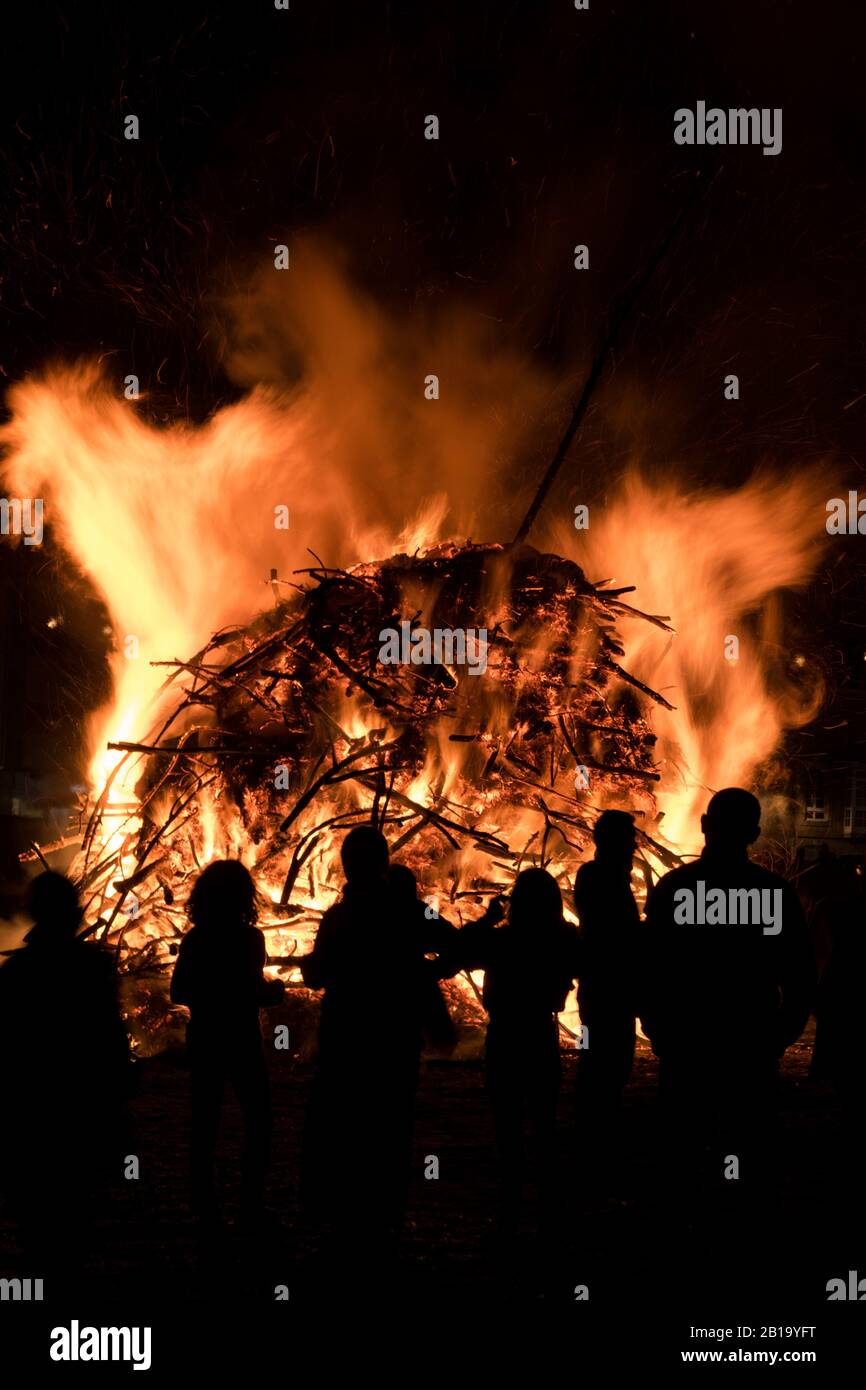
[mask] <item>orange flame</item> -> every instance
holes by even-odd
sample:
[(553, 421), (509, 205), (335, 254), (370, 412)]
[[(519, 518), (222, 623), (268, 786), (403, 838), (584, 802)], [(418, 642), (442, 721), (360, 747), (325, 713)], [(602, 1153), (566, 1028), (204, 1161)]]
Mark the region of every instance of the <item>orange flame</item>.
[(701, 847), (700, 816), (712, 792), (731, 785), (748, 786), (757, 768), (777, 749), (785, 730), (813, 718), (821, 693), (817, 680), (808, 693), (782, 677), (785, 655), (775, 599), (777, 592), (804, 584), (811, 575), (826, 538), (823, 489), (815, 475), (803, 474), (786, 481), (758, 477), (734, 492), (706, 490), (692, 495), (670, 482), (653, 486), (633, 473), (609, 505), (593, 510), (587, 531), (557, 534), (564, 553), (573, 553), (591, 578), (612, 578), (614, 584), (636, 585), (626, 600), (642, 610), (670, 615), (673, 637), (637, 619), (620, 622), (627, 669), (670, 701), (676, 709), (652, 708), (651, 721), (656, 732), (663, 782), (656, 799), (665, 814), (664, 837), (683, 854), (695, 854)]
[[(111, 613), (117, 639), (114, 700), (93, 720), (90, 780), (100, 790), (119, 755), (106, 753), (106, 742), (136, 739), (152, 722), (165, 671), (151, 662), (189, 659), (219, 627), (247, 621), (271, 599), (267, 571), (278, 570), (278, 585), (308, 561), (307, 544), (343, 565), (433, 544), (461, 521), (468, 527), (478, 515), (495, 454), (517, 417), (498, 397), (488, 426), (480, 426), (471, 398), (450, 411), (410, 463), (402, 464), (389, 410), (371, 411), (377, 423), (364, 435), (363, 391), (355, 380), (393, 341), (372, 329), (313, 258), (307, 287), (324, 325), (309, 350), (314, 363), (324, 356), (323, 332), (344, 324), (342, 370), (291, 394), (279, 385), (258, 387), (200, 427), (148, 425), (131, 402), (120, 400), (94, 365), (56, 371), (13, 388), (11, 422), (3, 429), (7, 483), (23, 496), (46, 496), (46, 520), (97, 587)], [(773, 595), (807, 580), (817, 557), (825, 513), (808, 476), (787, 482), (758, 479), (734, 492), (691, 495), (671, 482), (653, 486), (633, 475), (605, 506), (593, 508), (589, 531), (550, 526), (555, 549), (581, 563), (589, 577), (636, 585), (635, 606), (670, 616), (675, 638), (636, 620), (622, 620), (626, 667), (676, 706), (672, 711), (648, 704), (646, 713), (657, 732), (665, 838), (689, 854), (700, 848), (699, 817), (710, 791), (726, 784), (746, 784), (779, 743), (785, 728), (808, 718), (815, 704), (780, 683)], [(409, 793), (424, 806), (435, 783), (439, 795), (483, 799), (460, 780), (478, 747), (450, 742), (443, 731)], [(228, 851), (250, 857), (240, 823), (224, 806), (202, 797), (203, 858)], [(306, 872), (305, 900), (320, 908), (332, 901), (336, 836), (330, 832)], [(348, 702), (338, 719), (349, 740), (369, 731), (370, 714)], [(135, 760), (127, 760), (111, 792), (117, 806), (133, 800)], [(543, 636), (526, 669), (527, 681), (545, 656)], [(360, 805), (361, 790), (348, 784), (341, 793), (346, 805)], [(470, 875), (479, 853), (465, 849), (459, 866)], [(499, 375), (499, 388), (514, 382), (515, 363)], [(240, 359), (249, 373), (264, 364), (249, 353)], [(450, 441), (459, 442), (457, 462), (444, 462)], [(289, 508), (289, 529), (276, 525), (280, 508)], [(106, 848), (116, 848), (131, 828), (126, 824)], [(532, 812), (513, 812), (526, 818), (525, 837), (533, 833)], [(725, 644), (733, 636), (740, 646), (734, 660)], [(507, 711), (491, 709), (491, 719), (507, 720)]]

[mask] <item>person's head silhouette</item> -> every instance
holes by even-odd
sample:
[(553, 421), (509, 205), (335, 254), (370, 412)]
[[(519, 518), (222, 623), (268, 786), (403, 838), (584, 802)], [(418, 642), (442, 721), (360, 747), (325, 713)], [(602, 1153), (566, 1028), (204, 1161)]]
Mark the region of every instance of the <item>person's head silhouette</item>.
[(636, 847), (636, 835), (633, 816), (629, 813), (616, 810), (609, 810), (602, 813), (596, 822), (593, 832), (597, 858), (619, 863), (625, 868), (630, 870)]
[(400, 904), (408, 904), (417, 900), (417, 882), (414, 874), (407, 866), (400, 864), (394, 864), (388, 870), (388, 882)]
[(548, 872), (540, 868), (528, 868), (518, 875), (511, 894), (509, 909), (509, 924), (520, 929), (531, 929), (561, 921), (563, 916), (563, 910), (561, 890), (555, 878)]
[(239, 860), (216, 860), (209, 864), (198, 878), (189, 897), (187, 912), (194, 926), (221, 929), (254, 926), (257, 918), (255, 885), (249, 872)]
[(58, 943), (73, 939), (81, 922), (82, 913), (76, 888), (64, 875), (53, 871), (46, 871), (33, 880), (28, 891), (27, 909), (35, 924), (24, 938), (29, 944)]
[(341, 860), (347, 884), (358, 887), (370, 887), (380, 883), (388, 872), (389, 862), (389, 849), (384, 835), (372, 825), (364, 824), (353, 828), (346, 836), (341, 845)]
[(714, 794), (701, 818), (701, 827), (708, 850), (728, 856), (747, 855), (748, 847), (758, 839), (760, 832), (761, 807), (757, 797), (742, 788), (727, 788)]

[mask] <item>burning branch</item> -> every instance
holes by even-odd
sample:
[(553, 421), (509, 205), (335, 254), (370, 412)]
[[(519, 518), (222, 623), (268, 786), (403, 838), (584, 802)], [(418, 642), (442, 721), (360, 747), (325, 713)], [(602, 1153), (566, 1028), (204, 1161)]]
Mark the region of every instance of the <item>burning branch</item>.
[[(215, 855), (241, 855), (260, 885), (260, 923), (274, 937), (274, 955), (288, 969), (341, 887), (335, 852), (347, 827), (369, 820), (392, 832), (392, 851), (411, 862), (426, 890), (454, 903), (481, 903), (506, 890), (526, 861), (546, 863), (566, 887), (589, 843), (591, 822), (601, 806), (617, 799), (653, 817), (653, 739), (638, 697), (666, 702), (621, 668), (614, 616), (621, 611), (665, 627), (664, 619), (630, 610), (614, 592), (589, 584), (577, 564), (532, 550), (447, 543), (419, 556), (400, 555), (345, 571), (318, 566), (305, 572), (306, 584), (246, 628), (219, 633), (193, 659), (171, 661), (154, 730), (139, 740), (117, 740), (108, 746), (120, 755), (93, 807), (76, 873), (88, 892), (88, 912), (128, 970), (152, 972), (169, 964), (191, 879)], [(410, 667), (378, 660), (381, 632), (402, 622), (437, 629), (486, 631), (486, 671), (470, 674), (465, 667)], [(663, 849), (645, 836), (647, 850), (663, 860)], [(192, 675), (192, 687), (178, 687), (181, 674)], [(138, 911), (124, 910), (134, 891)]]

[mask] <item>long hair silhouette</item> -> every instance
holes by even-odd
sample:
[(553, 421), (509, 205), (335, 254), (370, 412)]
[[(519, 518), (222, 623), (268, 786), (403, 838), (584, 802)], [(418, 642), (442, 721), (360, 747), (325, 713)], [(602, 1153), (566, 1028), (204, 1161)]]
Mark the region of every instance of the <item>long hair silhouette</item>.
[(529, 868), (518, 874), (510, 899), (509, 924), (520, 930), (532, 930), (540, 926), (560, 923), (563, 918), (562, 894), (557, 882), (549, 872), (540, 868)]
[(253, 880), (245, 866), (238, 860), (218, 860), (208, 865), (195, 883), (188, 902), (187, 913), (194, 926), (210, 930), (229, 930), (240, 927), (253, 927), (257, 922), (256, 892)]

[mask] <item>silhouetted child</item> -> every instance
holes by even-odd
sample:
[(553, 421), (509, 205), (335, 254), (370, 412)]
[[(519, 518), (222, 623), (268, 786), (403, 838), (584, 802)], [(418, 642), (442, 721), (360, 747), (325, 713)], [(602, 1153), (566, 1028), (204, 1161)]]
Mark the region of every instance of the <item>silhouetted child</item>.
[(24, 943), (0, 970), (0, 1083), (4, 1131), (0, 1160), (19, 1220), (25, 1247), (38, 1266), (26, 1272), (35, 1274), (75, 1262), (86, 1251), (91, 1202), (111, 1174), (118, 1180), (122, 1171), (122, 1107), (129, 1090), (129, 1047), (118, 1005), (113, 954), (78, 936), (82, 915), (75, 887), (62, 875), (48, 871), (32, 881), (27, 904), (34, 923)]
[(282, 1001), (285, 986), (280, 981), (267, 979), (263, 973), (267, 958), (264, 937), (256, 925), (255, 888), (250, 874), (238, 860), (213, 861), (196, 880), (187, 907), (192, 926), (183, 938), (171, 982), (171, 1000), (188, 1008), (187, 1049), (191, 1075), (192, 1135), (191, 1143), (192, 1203), (195, 1216), (207, 1227), (220, 1222), (214, 1191), (214, 1162), (220, 1115), (226, 1083), (230, 1081), (241, 1107), (244, 1124), (241, 1202), (241, 1221), (255, 1227), (263, 1217), (264, 1185), (271, 1130), (269, 1086), (261, 1033), (259, 1009)]
[[(675, 1128), (675, 1150), (684, 1154), (710, 1144), (715, 1174), (721, 1175), (723, 1155), (737, 1155), (742, 1165), (741, 1180), (759, 1175), (764, 1164), (768, 1122), (772, 1114), (779, 1057), (802, 1033), (814, 1002), (814, 967), (803, 913), (794, 885), (750, 860), (748, 850), (760, 834), (760, 802), (744, 789), (730, 788), (714, 794), (701, 821), (706, 846), (698, 860), (662, 876), (649, 898), (646, 925), (648, 990), (640, 1017), (660, 1063), (660, 1094)], [(711, 897), (724, 903), (726, 921), (715, 921), (716, 913), (698, 905)], [(732, 923), (730, 917), (751, 917), (756, 904), (774, 919)]]
[(511, 896), (507, 923), (498, 927), (492, 919), (497, 913), (495, 906), (478, 922), (465, 925), (460, 932), (463, 968), (484, 970), (483, 1002), (489, 1017), (486, 1042), (486, 1081), (493, 1112), (504, 1183), (503, 1227), (507, 1230), (515, 1223), (525, 1172), (524, 1150), (527, 1131), (536, 1166), (543, 1220), (549, 1215), (552, 1187), (556, 1107), (561, 1078), (561, 1068), (557, 1014), (561, 1012), (578, 969), (578, 932), (564, 921), (560, 888), (551, 874), (537, 867), (518, 874)]
[(387, 1241), (399, 1232), (404, 1212), (425, 1000), (431, 975), (416, 935), (406, 928), (405, 912), (388, 880), (389, 853), (385, 837), (372, 825), (359, 825), (347, 834), (340, 849), (346, 880), (342, 898), (323, 915), (312, 952), (300, 962), (304, 981), (312, 989), (323, 989), (318, 1042), (317, 1070), (311, 1095), (305, 1139), (304, 1190), (308, 1210), (341, 1240), (361, 1235), (366, 1242)]
[(581, 1023), (587, 1029), (586, 1046), (578, 1049), (577, 1092), (579, 1121), (591, 1126), (610, 1122), (632, 1070), (635, 1045), (641, 928), (638, 909), (631, 890), (631, 871), (636, 841), (632, 815), (619, 811), (606, 811), (599, 817), (594, 828), (595, 858), (580, 867), (575, 879), (574, 900), (579, 923), (581, 955), (578, 1001)]
[(456, 1030), (447, 1005), (440, 988), (439, 980), (452, 975), (459, 966), (459, 948), (460, 932), (433, 908), (418, 897), (416, 877), (407, 866), (392, 864), (387, 875), (402, 917), (405, 913), (406, 929), (414, 935), (420, 953), (429, 961), (429, 977), (423, 995), (422, 1028), (427, 1045), (441, 1051), (451, 1051), (457, 1042)]

